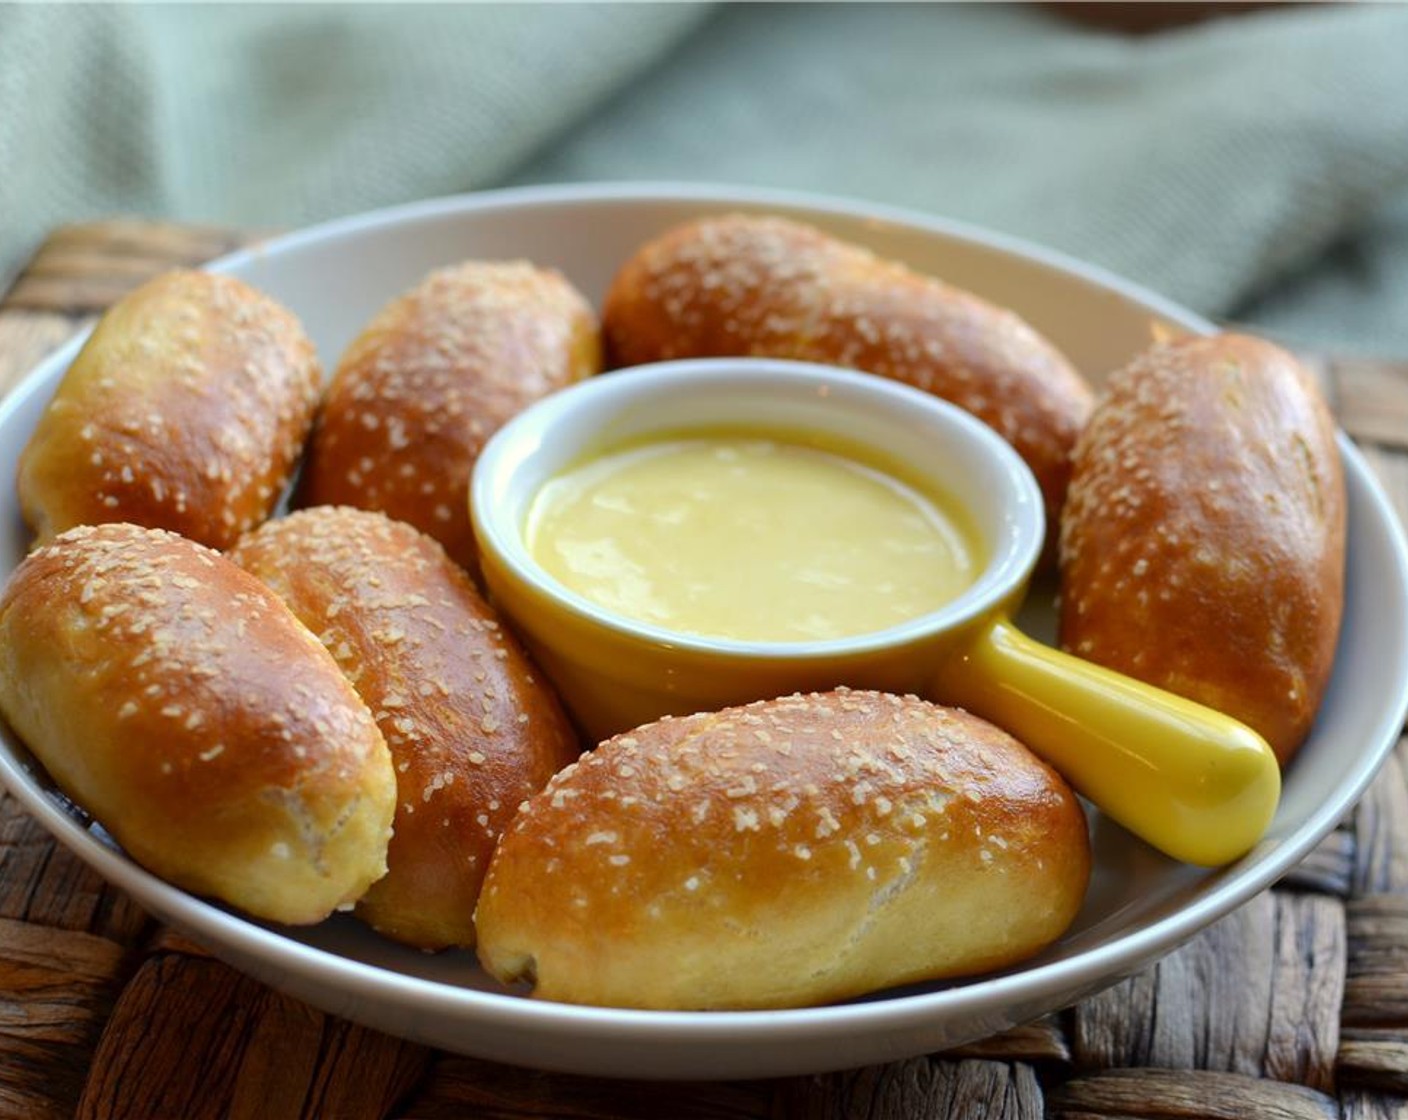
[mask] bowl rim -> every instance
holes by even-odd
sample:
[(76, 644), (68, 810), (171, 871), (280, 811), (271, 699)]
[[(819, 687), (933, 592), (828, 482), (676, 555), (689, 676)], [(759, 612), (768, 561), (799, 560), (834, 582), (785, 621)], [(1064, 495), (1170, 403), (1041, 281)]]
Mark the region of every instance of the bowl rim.
[(910, 227), (1032, 261), (1153, 309), (1159, 315), (1196, 333), (1212, 333), (1217, 329), (1210, 320), (1152, 289), (1102, 266), (1026, 238), (968, 222), (902, 206), (807, 190), (692, 180), (646, 179), (510, 186), (438, 196), (351, 213), (261, 239), (198, 266), (205, 271), (224, 272), (254, 266), (264, 255), (291, 251), (311, 244), (335, 241), (389, 225), (404, 226), (482, 210), (528, 210), (562, 205), (614, 206), (625, 202), (696, 203), (716, 207), (786, 208), (849, 221), (864, 220), (871, 224)]
[[(584, 1007), (468, 988), (407, 974), (299, 941), (167, 884), (89, 832), (43, 789), (26, 765), (27, 751), (0, 750), (0, 781), (51, 833), (107, 879), (168, 920), (246, 958), (267, 959), (407, 1011), (429, 1008), (466, 1022), (488, 1016), (509, 1027), (572, 1038), (582, 1026), (604, 1039), (638, 1040), (644, 1032), (667, 1030), (687, 1043), (748, 1042), (785, 1028), (794, 1040), (854, 1035), (856, 1028), (882, 1024), (892, 1031), (918, 1027), (936, 1016), (977, 1012), (998, 992), (1006, 1004), (1119, 977), (1155, 955), (1170, 951), (1216, 919), (1265, 889), (1305, 855), (1360, 797), (1397, 741), (1408, 707), (1407, 677), (1374, 726), (1375, 745), (1359, 758), (1351, 779), (1334, 800), (1320, 804), (1293, 836), (1262, 857), (1255, 868), (1214, 881), (1200, 898), (1134, 932), (1072, 957), (928, 991), (887, 996), (868, 1002), (779, 1010), (693, 1012)], [(253, 266), (261, 258), (392, 226), (484, 211), (564, 205), (613, 205), (635, 201), (723, 206), (780, 207), (849, 221), (878, 220), (1024, 258), (1143, 305), (1195, 333), (1213, 333), (1213, 323), (1160, 295), (1103, 268), (1011, 235), (905, 208), (831, 195), (725, 184), (625, 181), (507, 188), (423, 200), (345, 216), (274, 237), (218, 258), (201, 267), (220, 273)], [(1340, 431), (1338, 439), (1346, 474), (1380, 522), (1399, 581), (1408, 586), (1408, 548), (1393, 509), (1358, 448)], [(0, 430), (70, 362), (92, 330), (91, 325), (32, 366), (0, 403)]]

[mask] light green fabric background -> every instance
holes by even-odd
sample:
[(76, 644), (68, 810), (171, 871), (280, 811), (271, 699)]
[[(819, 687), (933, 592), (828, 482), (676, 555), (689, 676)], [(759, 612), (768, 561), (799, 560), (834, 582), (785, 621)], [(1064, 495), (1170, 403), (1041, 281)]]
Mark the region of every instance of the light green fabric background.
[(1298, 342), (1408, 355), (1408, 5), (1292, 6), (1137, 39), (1075, 27), (1045, 9), (991, 5), (579, 5), (0, 7), (0, 277), (56, 222), (121, 212), (266, 226), (295, 224), (395, 201), (511, 183), (589, 179), (670, 178), (783, 185), (902, 204), (1032, 238), (1105, 265), (1214, 316), (1244, 318)]

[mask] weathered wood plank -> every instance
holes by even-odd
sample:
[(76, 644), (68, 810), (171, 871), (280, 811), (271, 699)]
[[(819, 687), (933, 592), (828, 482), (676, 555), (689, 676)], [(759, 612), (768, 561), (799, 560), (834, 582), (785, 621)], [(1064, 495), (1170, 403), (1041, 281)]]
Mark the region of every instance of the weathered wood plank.
[(781, 1082), (775, 1114), (793, 1120), (850, 1120), (859, 1116), (872, 1120), (908, 1120), (919, 1117), (971, 1117), (983, 1120), (1039, 1120), (1045, 1113), (1044, 1097), (1033, 1069), (1025, 1064), (970, 1060), (956, 1062), (918, 1059), (840, 1073)]
[(13, 310), (56, 313), (71, 316), (98, 312), (150, 277), (171, 268), (196, 266), (257, 238), (257, 234), (216, 227), (198, 227), (130, 219), (119, 219), (69, 226), (48, 237), (6, 296), (6, 306)]
[(1221, 1070), (1294, 1081), (1329, 1091), (1332, 1087), (1344, 982), (1345, 922), (1342, 902), (1330, 896), (1273, 892), (1262, 894), (1150, 969), (1083, 1003), (1074, 1010), (1073, 1056), (1078, 1068), (1146, 1067)]
[(1157, 965), (1082, 1003), (1074, 1011), (1073, 1056), (1078, 1069), (1153, 1066), (1181, 1069), (1217, 1069), (1259, 1074), (1268, 1043), (1274, 960), (1276, 906), (1271, 894), (1262, 894), (1214, 925)]
[(397, 1120), (461, 1120), (464, 1116), (485, 1120), (525, 1120), (549, 1116), (557, 1120), (757, 1120), (790, 1113), (772, 1113), (773, 1085), (767, 1082), (646, 1082), (605, 1080), (529, 1070), (446, 1054), (436, 1060), (425, 1080), (408, 1101), (391, 1112)]
[(1346, 964), (1346, 921), (1343, 903), (1337, 898), (1276, 892), (1271, 896), (1275, 901), (1277, 930), (1274, 974), (1271, 986), (1270, 1021), (1265, 1055), (1260, 1072), (1264, 1076), (1300, 1084), (1329, 1093), (1334, 1090)]
[(1378, 892), (1351, 899), (1347, 906), (1347, 974), (1342, 1010), (1342, 1023), (1346, 1026), (1379, 1026), (1408, 1029), (1408, 894)]
[[(1405, 741), (1400, 741), (1359, 803), (1355, 819), (1355, 859), (1351, 878), (1354, 894), (1360, 894), (1408, 889), (1408, 782), (1405, 778)], [(1408, 472), (1403, 481), (1408, 485)]]
[(308, 1089), (303, 1115), (308, 1120), (318, 1120), (323, 1117), (384, 1117), (421, 1082), (433, 1059), (433, 1052), (422, 1046), (329, 1017), (325, 1023), (319, 1059)]
[(1356, 835), (1352, 824), (1346, 824), (1329, 833), (1302, 861), (1290, 869), (1276, 885), (1280, 889), (1318, 892), (1346, 899), (1351, 893), (1357, 855)]
[(135, 944), (149, 928), (150, 919), (126, 894), (112, 887), (59, 844), (7, 794), (0, 793), (0, 918), (19, 919), (47, 927), (99, 934), (125, 944)]
[(1408, 1120), (1408, 1101), (1401, 1096), (1369, 1092), (1352, 1091), (1342, 1094), (1342, 1120)]
[(1059, 1016), (1047, 1015), (1033, 1022), (943, 1053), (939, 1057), (951, 1060), (968, 1058), (999, 1061), (1019, 1061), (1035, 1063), (1069, 1064), (1071, 1060), (1070, 1045)]
[(1070, 1081), (1049, 1094), (1049, 1120), (1074, 1120), (1078, 1117), (1107, 1118), (1146, 1118), (1150, 1120), (1247, 1120), (1338, 1120), (1339, 1110), (1334, 1098), (1306, 1087), (1232, 1073), (1199, 1070), (1117, 1069)]
[(90, 1055), (120, 987), (125, 965), (122, 945), (84, 933), (47, 929), (14, 920), (0, 920), (0, 1119), (58, 1120), (72, 1116), (82, 1091)]
[(1408, 1096), (1408, 1031), (1401, 1028), (1381, 1028), (1347, 1027), (1342, 1032), (1338, 1057), (1337, 1076), (1340, 1085), (1383, 1090)]
[(41, 313), (17, 314), (0, 310), (0, 397), (7, 395), (35, 365), (90, 321), (85, 318), (77, 318), (55, 313)]
[(1371, 441), (1397, 449), (1408, 449), (1408, 373), (1403, 362), (1350, 358), (1335, 358), (1331, 364), (1337, 385), (1335, 400), (1337, 415), (1344, 429), (1358, 439)]
[(430, 1056), (423, 1048), (335, 1020), (234, 971), (216, 960), (164, 953), (147, 960), (121, 994), (99, 1042), (77, 1112), (78, 1117), (181, 1117), (185, 1120), (337, 1116), (353, 1120), (381, 1120), (390, 1104), (406, 1091)]

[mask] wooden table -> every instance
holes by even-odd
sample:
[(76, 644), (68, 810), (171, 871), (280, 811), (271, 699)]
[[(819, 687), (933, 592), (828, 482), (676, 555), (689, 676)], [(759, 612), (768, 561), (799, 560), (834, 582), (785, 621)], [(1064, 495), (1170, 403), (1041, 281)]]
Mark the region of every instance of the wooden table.
[[(1153, 968), (1068, 1011), (955, 1052), (839, 1074), (765, 1081), (683, 1085), (607, 1081), (523, 1070), (437, 1052), (330, 1017), (244, 977), (159, 925), (55, 844), (7, 795), (0, 799), (0, 1117), (268, 1118), (613, 1117), (984, 1117), (989, 1118), (1408, 1117), (1408, 748), (1402, 742), (1356, 811), (1287, 877)], [(130, 220), (62, 228), (49, 239), (0, 305), (0, 392), (125, 290), (163, 268), (203, 261), (249, 239), (229, 231)], [(1310, 356), (1344, 428), (1360, 442), (1402, 516), (1408, 508), (1408, 364)]]

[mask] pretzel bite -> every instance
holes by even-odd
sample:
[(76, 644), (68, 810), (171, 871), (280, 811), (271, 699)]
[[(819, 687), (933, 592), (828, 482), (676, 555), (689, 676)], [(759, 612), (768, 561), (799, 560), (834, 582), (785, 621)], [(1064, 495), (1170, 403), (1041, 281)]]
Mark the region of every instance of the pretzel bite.
[(595, 317), (585, 300), (560, 274), (520, 262), (470, 262), (434, 272), (419, 285), (384, 308), (345, 352), (329, 386), (310, 446), (296, 501), (301, 506), (332, 504), (382, 511), (431, 535), (462, 565), (473, 570), (475, 557), (467, 496), (469, 475), (481, 448), (494, 431), (532, 401), (600, 370), (600, 347)]
[(1091, 858), (1082, 807), (1061, 778), (1005, 733), (973, 716), (908, 697), (840, 690), (791, 697), (651, 724), (608, 741), (557, 776), (522, 809), (494, 856), (477, 911), (480, 960), (500, 980), (532, 979), (536, 996), (565, 1002), (661, 1009), (780, 1008), (845, 998), (892, 985), (1000, 968), (1030, 956), (1062, 934), (1082, 904)]
[(616, 275), (603, 306), (603, 333), (611, 365), (619, 367), (674, 358), (749, 355), (812, 361), (858, 369), (896, 379), (945, 398), (984, 420), (1013, 445), (1031, 467), (1041, 487), (1052, 529), (1069, 477), (1069, 453), (1090, 408), (1091, 390), (1064, 357), (1015, 314), (790, 219), (734, 215), (701, 219), (679, 227), (641, 248)]
[(396, 794), (390, 755), (369, 713), (321, 645), (272, 592), (219, 554), (166, 531), (111, 524), (71, 529), (20, 563), (0, 599), (0, 710), (61, 789), (102, 824), (138, 863), (181, 888), (223, 900), (262, 919), (309, 924), (354, 901), (383, 873)]
[(1331, 673), (1343, 604), (1346, 498), (1333, 421), (1312, 379), (1289, 353), (1256, 338), (1227, 334), (1186, 339), (1154, 347), (1112, 377), (1075, 452), (1073, 481), (1061, 528), (1061, 644), (1069, 651), (1227, 713), (1262, 734), (1284, 766), (1307, 736)]
[(374, 715), (394, 758), (399, 799), (387, 873), (358, 904), (357, 913), (381, 933), (424, 949), (474, 945), (473, 910), (493, 847), (519, 805), (579, 753), (574, 735), (548, 685), (459, 568), (432, 539), (379, 513), (319, 506), (267, 524), (240, 542), (230, 557), (269, 585), (322, 641)]
[(23, 514), (41, 544), (74, 525), (125, 521), (174, 531), (220, 550), (271, 514), (289, 480), (311, 426), (322, 377), (314, 349), (296, 318), (268, 297), (231, 276), (175, 270), (155, 278), (121, 299), (104, 315), (64, 376), (20, 458), (17, 487)]

